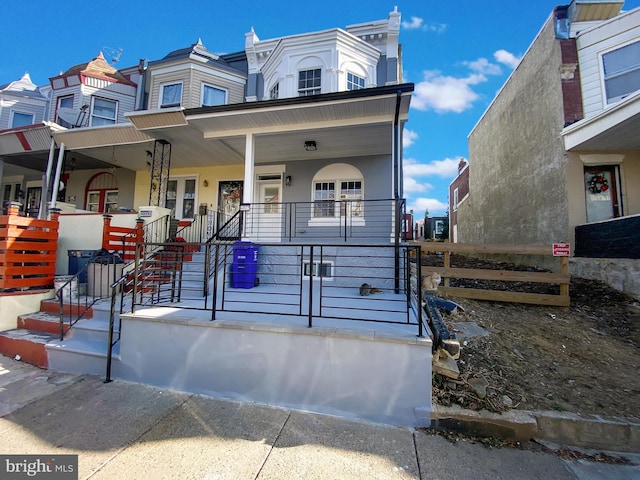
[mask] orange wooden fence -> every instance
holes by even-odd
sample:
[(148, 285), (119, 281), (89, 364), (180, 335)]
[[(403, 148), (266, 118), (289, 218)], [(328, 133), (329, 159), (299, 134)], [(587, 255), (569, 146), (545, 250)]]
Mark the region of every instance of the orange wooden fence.
[(144, 232), (143, 230), (144, 220), (140, 219), (136, 219), (136, 226), (132, 228), (112, 226), (111, 221), (112, 215), (103, 215), (104, 222), (103, 227), (103, 233), (102, 248), (110, 251), (117, 251), (125, 262), (131, 261), (135, 259), (135, 253), (136, 245), (142, 243)]
[(56, 257), (58, 230), (58, 221), (59, 211), (53, 210), (51, 214), (51, 220), (40, 220), (19, 215), (19, 204), (10, 204), (7, 215), (0, 215), (0, 292), (41, 288), (49, 288), (53, 287), (56, 264)]

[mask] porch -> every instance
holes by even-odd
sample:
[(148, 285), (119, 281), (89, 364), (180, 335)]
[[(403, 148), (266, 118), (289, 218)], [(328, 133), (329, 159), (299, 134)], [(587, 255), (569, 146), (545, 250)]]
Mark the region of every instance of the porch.
[[(218, 243), (201, 244), (176, 242), (161, 244), (145, 244), (132, 272), (113, 285), (113, 305), (107, 297), (94, 304), (94, 319), (80, 320), (65, 338), (47, 343), (50, 369), (103, 374), (108, 367), (115, 378), (208, 395), (404, 425), (427, 425), (431, 406), (431, 341), (417, 305), (416, 272), (411, 260), (416, 247), (393, 246)], [(257, 255), (255, 270), (239, 275), (233, 265), (255, 248)], [(369, 283), (373, 291), (361, 296), (361, 283)], [(100, 340), (92, 326), (100, 325)], [(331, 269), (319, 267), (331, 261)]]

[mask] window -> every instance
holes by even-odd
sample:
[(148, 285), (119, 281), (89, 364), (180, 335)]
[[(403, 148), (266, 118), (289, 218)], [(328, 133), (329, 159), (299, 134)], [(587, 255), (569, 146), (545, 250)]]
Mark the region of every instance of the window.
[(161, 86), (161, 93), (160, 108), (163, 108), (179, 106), (181, 105), (182, 95), (182, 83), (176, 83), (172, 84), (168, 84)]
[(117, 102), (112, 100), (97, 98), (93, 98), (91, 117), (91, 126), (110, 125), (116, 123), (117, 107)]
[(324, 262), (314, 261), (312, 267), (309, 261), (305, 261), (303, 265), (303, 278), (307, 280), (311, 277), (315, 280), (320, 280), (320, 278), (327, 280), (332, 280), (334, 275), (333, 270), (334, 265), (333, 262)]
[(602, 56), (605, 88), (607, 103), (612, 103), (620, 100), (629, 94), (640, 89), (640, 42), (635, 42), (604, 54)]
[(455, 188), (453, 194), (453, 210), (456, 211), (457, 209), (458, 204), (459, 200), (459, 192), (458, 188)]
[(435, 226), (434, 230), (436, 235), (442, 235), (442, 234), (444, 230), (444, 221), (442, 220), (436, 220), (435, 222)]
[(299, 72), (299, 81), (298, 92), (299, 96), (305, 96), (316, 95), (321, 93), (321, 69), (313, 69), (311, 70), (305, 70)]
[(278, 82), (271, 88), (269, 97), (271, 100), (280, 98), (279, 97), (279, 82)]
[(335, 217), (335, 182), (315, 182), (314, 193), (314, 217)]
[(13, 115), (11, 123), (11, 128), (19, 127), (28, 125), (32, 125), (34, 122), (34, 114), (29, 114), (17, 112), (13, 112)]
[(357, 168), (351, 165), (342, 163), (335, 163), (327, 166), (318, 171), (312, 181), (312, 196), (313, 206), (310, 224), (327, 225), (340, 221), (340, 218), (349, 218), (352, 225), (359, 224), (364, 224), (364, 194), (362, 174)]
[(226, 96), (226, 91), (209, 85), (203, 84), (202, 89), (202, 106), (210, 106), (223, 105), (227, 103)]
[(165, 204), (165, 208), (172, 209), (176, 218), (181, 219), (194, 219), (196, 195), (196, 178), (177, 178), (175, 179), (170, 179), (167, 184), (167, 199)]
[(362, 78), (354, 74), (348, 72), (347, 77), (347, 89), (350, 90), (357, 90), (365, 88), (365, 82), (364, 78)]
[(74, 99), (73, 95), (69, 96), (59, 97), (57, 103), (56, 117), (55, 121), (57, 124), (66, 128), (73, 128), (74, 125), (62, 119), (57, 113), (61, 108), (68, 109), (73, 109), (74, 103)]

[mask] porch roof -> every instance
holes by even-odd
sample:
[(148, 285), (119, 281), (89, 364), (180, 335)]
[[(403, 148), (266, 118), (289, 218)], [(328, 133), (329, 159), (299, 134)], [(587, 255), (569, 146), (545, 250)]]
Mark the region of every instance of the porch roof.
[[(389, 154), (392, 147), (392, 125), (395, 114), (397, 95), (400, 94), (399, 121), (407, 120), (413, 83), (307, 97), (301, 97), (191, 109), (173, 108), (132, 112), (127, 115), (132, 124), (119, 129), (102, 127), (70, 130), (56, 135), (56, 141), (63, 141), (73, 150), (88, 154), (105, 162), (122, 166), (134, 170), (145, 170), (148, 158), (145, 150), (152, 150), (154, 139), (164, 139), (172, 144), (171, 168), (205, 166), (214, 164), (239, 164), (244, 162), (246, 134), (255, 135), (255, 163), (279, 161)], [(303, 143), (308, 140), (314, 140), (318, 146), (318, 152), (305, 152)]]
[(640, 129), (640, 89), (623, 100), (607, 108), (600, 113), (592, 117), (586, 118), (567, 127), (561, 133), (564, 139), (565, 151), (617, 151), (640, 150), (640, 137), (637, 133)]

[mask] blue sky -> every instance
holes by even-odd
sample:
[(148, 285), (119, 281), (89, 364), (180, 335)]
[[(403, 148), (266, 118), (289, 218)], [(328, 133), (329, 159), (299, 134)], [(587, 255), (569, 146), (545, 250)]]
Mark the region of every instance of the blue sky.
[[(433, 216), (446, 212), (448, 185), (455, 176), (460, 158), (468, 158), (467, 136), (555, 7), (570, 1), (538, 0), (459, 0), (455, 1), (427, 0), (349, 2), (332, 0), (307, 4), (285, 0), (274, 2), (200, 0), (194, 1), (141, 0), (94, 2), (71, 0), (55, 3), (42, 0), (10, 2), (2, 8), (3, 28), (0, 43), (0, 84), (16, 80), (27, 71), (37, 85), (47, 84), (49, 77), (94, 57), (103, 49), (123, 50), (117, 65), (121, 68), (136, 65), (141, 58), (155, 60), (178, 48), (186, 47), (201, 38), (207, 49), (219, 53), (237, 52), (244, 49), (244, 34), (253, 27), (260, 40), (382, 19), (397, 5), (402, 15), (400, 38), (403, 48), (404, 80), (415, 83), (416, 89), (405, 134), (405, 195), (417, 218), (422, 217), (426, 208)], [(640, 0), (626, 0), (624, 10), (640, 7)]]

